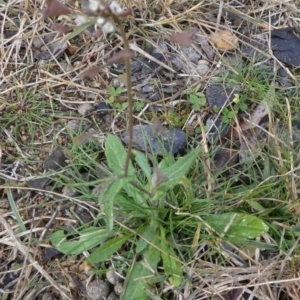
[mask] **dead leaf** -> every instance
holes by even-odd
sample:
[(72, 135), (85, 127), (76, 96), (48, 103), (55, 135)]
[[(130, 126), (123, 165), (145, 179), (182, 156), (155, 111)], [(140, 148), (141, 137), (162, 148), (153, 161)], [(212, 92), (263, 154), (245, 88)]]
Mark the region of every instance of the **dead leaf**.
[(167, 134), (166, 133), (166, 129), (162, 124), (158, 117), (155, 117), (153, 121), (153, 133), (155, 136), (159, 136)]
[(156, 166), (154, 165), (153, 169), (152, 186), (154, 188), (158, 187), (158, 186), (164, 182), (165, 182), (169, 180), (167, 176)]
[(219, 49), (217, 50), (224, 51), (233, 50), (237, 49), (238, 45), (238, 38), (234, 35), (228, 30), (223, 30), (215, 33), (212, 33), (210, 36), (210, 41)]
[(93, 134), (95, 134), (94, 130), (89, 132), (85, 133), (74, 138), (73, 139), (73, 143), (77, 146), (79, 146), (85, 143), (89, 138), (93, 136)]
[(187, 47), (191, 45), (193, 41), (192, 39), (196, 33), (196, 31), (194, 30), (189, 30), (191, 31), (180, 32), (182, 33), (177, 33), (172, 35), (171, 38), (172, 41), (177, 43), (181, 45), (182, 46)]
[(66, 6), (59, 1), (57, 0), (47, 0), (46, 2), (47, 6), (43, 13), (44, 18), (56, 16), (71, 14), (71, 10)]
[(70, 56), (74, 55), (76, 53), (79, 48), (78, 47), (73, 45), (69, 45), (66, 49), (65, 52)]

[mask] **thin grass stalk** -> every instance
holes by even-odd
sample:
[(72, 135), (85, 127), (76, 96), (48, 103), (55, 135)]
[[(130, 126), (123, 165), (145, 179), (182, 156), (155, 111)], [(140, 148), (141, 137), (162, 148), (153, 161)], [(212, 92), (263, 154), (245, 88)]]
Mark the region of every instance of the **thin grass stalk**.
[[(133, 109), (132, 88), (131, 75), (130, 62), (130, 58), (125, 58), (125, 65), (126, 79), (127, 97), (128, 105), (127, 109), (128, 113), (128, 124), (129, 138), (127, 155), (126, 157), (124, 169), (124, 176), (128, 176), (128, 171), (130, 159), (132, 151), (133, 139)], [(121, 22), (120, 18), (114, 14), (112, 14), (113, 19), (114, 21), (118, 26), (119, 31), (124, 43), (124, 50), (126, 51), (130, 51), (129, 44), (127, 37)]]

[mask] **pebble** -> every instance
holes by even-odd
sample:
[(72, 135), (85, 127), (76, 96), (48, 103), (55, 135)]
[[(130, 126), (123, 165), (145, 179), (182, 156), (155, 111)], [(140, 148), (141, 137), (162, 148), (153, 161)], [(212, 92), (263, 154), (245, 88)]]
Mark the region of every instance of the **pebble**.
[(206, 125), (209, 130), (207, 133), (207, 139), (208, 139), (210, 143), (212, 143), (216, 142), (227, 134), (230, 129), (230, 125), (228, 124), (223, 123), (219, 117), (215, 114), (209, 116), (206, 122)]
[(210, 69), (209, 63), (205, 60), (199, 60), (196, 68), (198, 73), (202, 76), (206, 74)]
[(111, 111), (112, 107), (108, 103), (104, 102), (99, 102), (101, 103), (98, 103), (95, 107), (96, 110), (99, 115), (103, 116), (107, 114), (107, 113)]
[(79, 133), (80, 129), (85, 127), (87, 127), (88, 123), (88, 122), (84, 120), (80, 120), (76, 119), (75, 120), (71, 120), (67, 123), (66, 127), (74, 133)]
[(77, 110), (79, 114), (83, 116), (87, 114), (89, 112), (94, 109), (94, 106), (92, 104), (88, 103), (84, 103), (79, 105)]
[(51, 170), (58, 170), (62, 167), (66, 165), (66, 159), (67, 159), (63, 151), (60, 147), (57, 147), (46, 159), (44, 163), (44, 168), (46, 171)]
[(78, 191), (74, 188), (72, 187), (64, 186), (62, 190), (63, 195), (69, 197), (74, 197), (78, 195)]
[(182, 49), (181, 49), (184, 54), (191, 62), (196, 63), (201, 59), (201, 56), (196, 50), (193, 46), (188, 46), (190, 47), (182, 47)]
[(89, 300), (101, 300), (106, 299), (107, 296), (109, 292), (109, 287), (108, 283), (98, 279), (93, 281), (87, 286), (87, 296)]
[[(148, 124), (144, 125), (137, 125), (133, 127), (133, 147), (138, 150), (145, 152), (149, 152), (158, 155), (163, 156), (165, 151), (169, 153), (176, 154), (184, 150), (187, 142), (187, 136), (182, 130), (178, 128), (166, 129), (163, 135), (155, 135), (153, 131), (153, 126)], [(126, 145), (129, 141), (129, 133), (125, 132), (122, 138)]]
[(206, 90), (206, 98), (211, 109), (215, 107), (220, 108), (228, 106), (232, 101), (234, 98), (236, 93), (237, 93), (242, 89), (238, 86), (232, 87), (225, 87), (221, 84), (213, 84), (209, 86), (208, 86)]
[(117, 295), (113, 292), (107, 297), (107, 300), (118, 300), (119, 299)]

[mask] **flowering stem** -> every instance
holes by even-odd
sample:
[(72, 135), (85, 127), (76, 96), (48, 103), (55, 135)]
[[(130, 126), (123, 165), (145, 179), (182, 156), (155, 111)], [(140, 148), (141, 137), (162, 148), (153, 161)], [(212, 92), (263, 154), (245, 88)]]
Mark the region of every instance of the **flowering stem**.
[[(129, 138), (127, 155), (126, 157), (124, 169), (124, 175), (127, 176), (128, 174), (128, 169), (131, 155), (132, 151), (133, 139), (133, 107), (132, 90), (131, 73), (130, 64), (130, 60), (129, 58), (125, 58), (125, 62), (126, 82), (127, 93), (128, 111), (128, 116)], [(124, 50), (126, 51), (130, 51), (129, 44), (127, 37), (121, 22), (119, 18), (115, 14), (111, 14), (114, 21), (118, 26), (119, 31), (124, 43)]]

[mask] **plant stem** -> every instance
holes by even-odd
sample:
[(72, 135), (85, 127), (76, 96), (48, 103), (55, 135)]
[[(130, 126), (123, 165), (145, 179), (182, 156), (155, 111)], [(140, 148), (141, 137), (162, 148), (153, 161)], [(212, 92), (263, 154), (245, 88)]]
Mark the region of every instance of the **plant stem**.
[[(126, 81), (127, 95), (128, 107), (127, 112), (128, 110), (128, 116), (129, 138), (127, 155), (126, 157), (124, 169), (124, 175), (126, 176), (128, 175), (128, 171), (130, 159), (132, 151), (133, 139), (133, 107), (132, 90), (131, 73), (130, 64), (130, 60), (129, 58), (125, 58), (125, 63)], [(119, 17), (113, 14), (112, 15), (113, 19), (118, 26), (119, 31), (122, 37), (124, 44), (124, 50), (130, 51), (129, 44), (127, 37), (120, 19)]]

